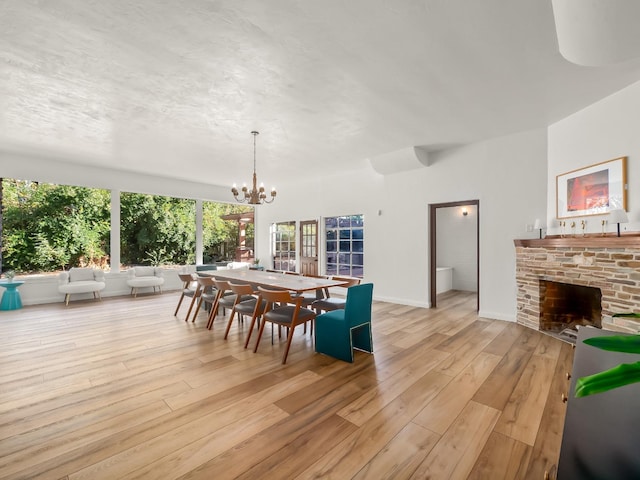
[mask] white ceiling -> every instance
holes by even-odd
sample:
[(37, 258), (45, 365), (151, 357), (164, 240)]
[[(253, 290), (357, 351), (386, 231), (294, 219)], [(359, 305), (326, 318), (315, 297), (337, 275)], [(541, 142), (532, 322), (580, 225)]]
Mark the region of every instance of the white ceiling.
[(297, 177), (368, 166), (368, 159), (419, 145), (431, 150), (546, 126), (640, 79), (640, 62), (636, 60), (605, 68), (583, 67), (567, 62), (558, 51), (551, 0), (326, 0), (320, 1), (268, 0), (0, 0), (0, 149), (23, 151), (68, 158), (75, 161), (216, 184), (249, 181), (252, 164), (252, 129), (261, 131), (257, 140), (258, 178), (269, 186)]

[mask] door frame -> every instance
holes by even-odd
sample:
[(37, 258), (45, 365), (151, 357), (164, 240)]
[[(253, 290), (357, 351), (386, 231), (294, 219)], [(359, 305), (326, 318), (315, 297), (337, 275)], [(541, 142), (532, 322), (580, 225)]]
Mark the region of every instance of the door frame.
[(437, 209), (451, 207), (476, 206), (476, 259), (477, 293), (476, 311), (479, 311), (480, 305), (480, 224), (479, 218), (480, 216), (480, 203), (478, 199), (472, 200), (448, 202), (443, 203), (429, 204), (429, 239), (430, 243), (429, 252), (429, 286), (430, 308), (437, 308), (436, 295), (437, 243)]

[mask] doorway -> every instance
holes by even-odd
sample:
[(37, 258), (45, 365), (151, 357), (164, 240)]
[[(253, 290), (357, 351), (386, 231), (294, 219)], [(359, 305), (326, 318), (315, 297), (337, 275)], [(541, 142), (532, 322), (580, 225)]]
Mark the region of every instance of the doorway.
[(304, 275), (318, 276), (318, 223), (315, 219), (311, 221), (300, 221), (300, 259), (301, 273)]
[(479, 311), (479, 293), (480, 289), (479, 262), (480, 255), (479, 234), (479, 217), (480, 211), (479, 204), (479, 200), (467, 200), (434, 204), (429, 204), (429, 226), (430, 232), (429, 237), (430, 241), (429, 264), (429, 293), (431, 308), (437, 308), (437, 273), (438, 261), (437, 250), (438, 252), (437, 241), (438, 237), (437, 232), (438, 223), (437, 218), (438, 209), (442, 209), (454, 207), (458, 207), (461, 215), (466, 216), (463, 209), (473, 207), (475, 216), (468, 219), (475, 222), (475, 237), (474, 241), (475, 251), (475, 282), (477, 291), (476, 294), (476, 311)]

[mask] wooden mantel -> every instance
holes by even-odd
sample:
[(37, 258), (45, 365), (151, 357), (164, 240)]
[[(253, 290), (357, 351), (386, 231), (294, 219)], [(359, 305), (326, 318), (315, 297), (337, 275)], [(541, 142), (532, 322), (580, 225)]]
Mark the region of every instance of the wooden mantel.
[(640, 248), (640, 233), (635, 232), (632, 234), (626, 234), (619, 237), (614, 234), (603, 235), (588, 235), (584, 236), (580, 235), (573, 236), (569, 235), (563, 237), (559, 236), (548, 236), (542, 239), (515, 239), (514, 243), (516, 247), (544, 248), (545, 247), (581, 247), (604, 248)]

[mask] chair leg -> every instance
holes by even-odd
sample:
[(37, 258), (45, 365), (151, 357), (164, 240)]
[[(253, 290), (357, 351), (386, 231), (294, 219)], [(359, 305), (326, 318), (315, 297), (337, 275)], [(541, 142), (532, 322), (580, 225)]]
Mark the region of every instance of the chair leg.
[(260, 322), (259, 317), (262, 316), (258, 314), (254, 311), (247, 334), (247, 338), (245, 342), (244, 348), (246, 349), (248, 346), (254, 327), (256, 321), (258, 321), (259, 328), (260, 326)]
[(292, 325), (292, 326), (288, 328), (287, 344), (286, 345), (285, 350), (282, 361), (282, 364), (285, 364), (286, 362), (290, 347), (293, 335), (295, 328), (296, 327)]
[[(101, 301), (102, 299), (100, 291), (98, 291), (97, 294), (98, 299)], [(95, 296), (95, 291), (94, 293), (94, 298)]]
[(184, 297), (185, 296), (183, 292), (181, 295), (175, 311), (174, 314), (174, 316), (177, 316), (178, 311), (180, 307)]
[(185, 321), (188, 321), (188, 319), (191, 313), (193, 307), (196, 300), (196, 296), (195, 293), (190, 304), (187, 314), (185, 318)]
[[(197, 315), (201, 307), (203, 300), (202, 296), (200, 296), (198, 302), (193, 316), (192, 323), (195, 322)], [(188, 320), (188, 316), (185, 320), (186, 321)]]
[(210, 312), (209, 312), (207, 324), (206, 328), (210, 330), (212, 327), (213, 322), (215, 318), (214, 313), (214, 308), (212, 307)]
[(218, 307), (218, 298), (217, 296), (212, 305), (209, 313), (207, 325), (207, 329), (211, 329), (217, 313)]
[(369, 353), (373, 353), (372, 338), (370, 324), (366, 323), (355, 327), (351, 329), (352, 347), (362, 350)]
[(211, 320), (210, 323), (212, 324), (214, 320), (218, 313), (219, 307), (219, 303), (217, 300), (212, 308), (210, 316), (211, 316)]
[(254, 353), (256, 353), (261, 339), (266, 322), (263, 317), (263, 319), (260, 326), (258, 336), (254, 350)]
[(68, 293), (66, 294), (65, 295), (65, 305), (68, 306), (70, 298), (70, 294)]
[[(236, 313), (235, 306), (234, 306), (231, 312), (231, 313), (226, 329), (224, 339), (227, 339), (233, 320), (235, 313)], [(242, 316), (243, 315), (239, 314), (239, 318), (242, 318)]]

